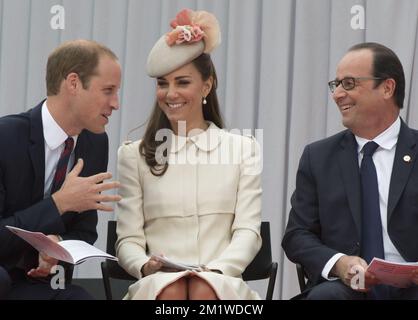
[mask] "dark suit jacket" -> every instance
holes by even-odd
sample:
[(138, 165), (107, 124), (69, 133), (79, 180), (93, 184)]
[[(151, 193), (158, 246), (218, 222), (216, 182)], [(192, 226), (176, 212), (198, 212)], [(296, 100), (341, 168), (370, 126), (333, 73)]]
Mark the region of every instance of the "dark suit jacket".
[(2, 267), (0, 265), (0, 300), (4, 299), (7, 295), (11, 287), (11, 279), (9, 275), (6, 270)]
[[(291, 199), (292, 208), (282, 244), (286, 254), (291, 261), (302, 264), (312, 284), (316, 284), (322, 281), (321, 272), (328, 260), (335, 254), (339, 252), (349, 255), (360, 256), (361, 238), (361, 191), (357, 144), (354, 136), (350, 131), (346, 130), (326, 139), (311, 144), (306, 147), (301, 158), (297, 174), (296, 189)], [(418, 131), (410, 129), (402, 122), (398, 139), (391, 178), (388, 203), (388, 232), (392, 242), (406, 261), (418, 261), (418, 168), (417, 153)], [(403, 160), (404, 155), (409, 155), (412, 159), (409, 163)]]
[[(97, 222), (97, 214), (96, 210), (80, 213), (65, 213), (61, 217), (54, 202), (50, 196), (43, 199), (44, 189), (45, 162), (44, 141), (41, 111), (42, 103), (27, 112), (17, 115), (12, 115), (0, 118), (0, 264), (9, 271), (17, 265), (22, 256), (31, 257), (27, 260), (37, 266), (37, 251), (6, 229), (4, 225), (10, 225), (32, 231), (39, 231), (45, 234), (54, 234), (61, 235), (63, 239), (78, 239), (93, 244), (97, 238), (96, 226)], [(85, 130), (78, 137), (75, 153), (75, 159), (84, 158), (84, 168), (79, 176), (89, 176), (107, 170), (108, 156), (108, 139), (106, 134), (94, 134)]]

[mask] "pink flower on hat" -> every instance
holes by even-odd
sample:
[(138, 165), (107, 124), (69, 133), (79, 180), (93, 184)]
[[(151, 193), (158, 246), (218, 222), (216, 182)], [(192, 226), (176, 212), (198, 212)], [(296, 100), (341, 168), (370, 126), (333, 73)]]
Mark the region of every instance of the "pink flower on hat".
[(174, 30), (168, 33), (166, 39), (168, 46), (178, 45), (184, 43), (192, 43), (197, 42), (203, 39), (205, 44), (205, 48), (204, 52), (207, 53), (211, 52), (220, 42), (220, 30), (218, 21), (213, 15), (205, 11), (193, 11), (189, 9), (185, 9), (178, 13), (175, 19), (170, 24)]
[(191, 43), (199, 41), (203, 38), (204, 34), (204, 32), (199, 28), (201, 27), (197, 26), (184, 25), (182, 26), (177, 26), (173, 31), (168, 34), (167, 35), (167, 42), (169, 46), (171, 46), (175, 44), (180, 44), (184, 42), (189, 42)]

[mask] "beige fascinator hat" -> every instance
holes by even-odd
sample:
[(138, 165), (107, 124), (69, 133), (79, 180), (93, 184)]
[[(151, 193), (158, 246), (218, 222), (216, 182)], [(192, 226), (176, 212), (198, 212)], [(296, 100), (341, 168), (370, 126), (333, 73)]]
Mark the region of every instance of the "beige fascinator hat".
[(203, 53), (209, 53), (220, 44), (221, 39), (219, 23), (214, 15), (205, 11), (193, 11), (189, 9), (185, 9), (178, 13), (176, 17), (170, 24), (173, 30), (161, 37), (150, 51), (147, 62), (147, 72), (149, 76), (157, 78), (168, 74), (174, 71), (192, 61)]

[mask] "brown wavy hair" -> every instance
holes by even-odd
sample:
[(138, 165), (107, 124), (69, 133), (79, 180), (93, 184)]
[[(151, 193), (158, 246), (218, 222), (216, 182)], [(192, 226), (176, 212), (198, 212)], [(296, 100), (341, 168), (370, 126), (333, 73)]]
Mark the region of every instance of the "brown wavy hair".
[[(151, 173), (155, 176), (160, 176), (164, 175), (168, 168), (168, 162), (167, 160), (162, 164), (159, 163), (156, 158), (156, 151), (159, 146), (167, 141), (156, 141), (156, 135), (159, 129), (172, 129), (169, 120), (161, 109), (156, 101), (143, 138), (140, 144), (139, 149), (140, 154), (143, 155), (147, 164), (150, 168)], [(192, 62), (201, 75), (203, 81), (205, 81), (212, 77), (213, 83), (211, 90), (206, 98), (207, 103), (203, 108), (203, 115), (205, 120), (210, 121), (220, 128), (224, 128), (224, 122), (220, 113), (219, 104), (216, 92), (217, 86), (217, 77), (215, 68), (209, 54), (204, 53), (192, 61)], [(164, 158), (168, 159), (168, 154), (163, 154)], [(168, 152), (167, 148), (164, 153)]]

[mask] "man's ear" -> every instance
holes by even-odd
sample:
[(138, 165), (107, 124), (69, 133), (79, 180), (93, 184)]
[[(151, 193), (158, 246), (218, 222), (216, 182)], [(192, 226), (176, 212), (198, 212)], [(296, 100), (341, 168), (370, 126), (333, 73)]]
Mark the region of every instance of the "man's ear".
[(396, 87), (396, 82), (394, 79), (390, 78), (385, 80), (384, 81), (382, 84), (384, 99), (391, 99), (394, 95)]
[(79, 77), (77, 73), (71, 73), (67, 75), (67, 76), (64, 80), (64, 84), (68, 92), (74, 95), (81, 84)]

